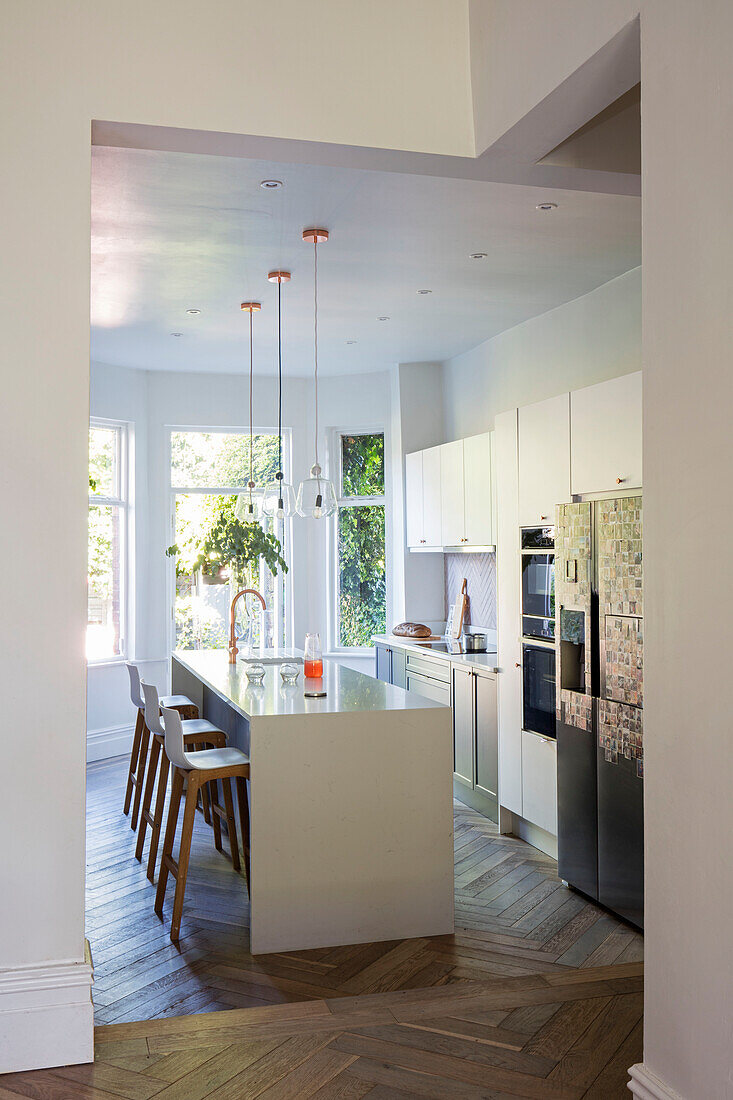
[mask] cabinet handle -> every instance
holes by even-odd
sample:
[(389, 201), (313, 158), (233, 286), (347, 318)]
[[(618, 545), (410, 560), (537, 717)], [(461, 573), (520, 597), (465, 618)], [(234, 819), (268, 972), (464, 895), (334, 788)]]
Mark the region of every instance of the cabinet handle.
[(545, 515), (541, 515), (540, 518), (542, 520), (547, 520), (549, 516)]
[(515, 668), (519, 668), (521, 667), (521, 663), (519, 662), (515, 662)]
[(616, 480), (616, 484), (623, 484), (626, 479), (621, 477), (617, 477)]

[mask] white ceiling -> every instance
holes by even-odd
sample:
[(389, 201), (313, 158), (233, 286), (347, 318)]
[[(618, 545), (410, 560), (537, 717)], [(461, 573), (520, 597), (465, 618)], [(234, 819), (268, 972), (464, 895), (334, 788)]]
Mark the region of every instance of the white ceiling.
[[(468, 350), (489, 337), (585, 293), (641, 263), (640, 200), (634, 196), (545, 189), (462, 179), (98, 146), (92, 149), (92, 359), (143, 369), (242, 372), (248, 364), (246, 315), (239, 310), (242, 299), (261, 299), (264, 311), (255, 317), (255, 371), (268, 374), (275, 368), (275, 286), (267, 282), (267, 271), (280, 267), (292, 270), (292, 282), (283, 287), (284, 372), (293, 375), (310, 374), (313, 362), (313, 249), (301, 241), (302, 228), (316, 223), (330, 229), (331, 240), (319, 248), (319, 368), (326, 375), (382, 370), (396, 362), (442, 360)], [(282, 191), (264, 191), (259, 181), (274, 177), (285, 182)], [(549, 214), (538, 211), (535, 204), (549, 198), (559, 206)], [(474, 251), (488, 252), (486, 260), (470, 260)]]

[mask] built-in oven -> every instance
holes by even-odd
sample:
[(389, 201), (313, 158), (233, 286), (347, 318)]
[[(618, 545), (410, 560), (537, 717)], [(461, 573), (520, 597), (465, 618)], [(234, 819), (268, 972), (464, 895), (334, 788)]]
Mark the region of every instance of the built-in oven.
[(525, 641), (522, 645), (523, 707), (523, 729), (550, 738), (555, 738), (555, 650), (553, 646)]
[(554, 642), (555, 636), (554, 532), (554, 527), (521, 528), (521, 590), (522, 636)]

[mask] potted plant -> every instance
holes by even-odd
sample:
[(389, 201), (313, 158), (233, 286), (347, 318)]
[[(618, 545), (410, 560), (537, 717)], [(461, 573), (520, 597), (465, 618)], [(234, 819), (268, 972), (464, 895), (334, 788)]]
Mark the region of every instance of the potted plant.
[(235, 500), (224, 498), (203, 538), (191, 539), (182, 545), (174, 544), (167, 549), (166, 556), (177, 558), (176, 569), (177, 575), (196, 574), (204, 584), (220, 584), (231, 580), (237, 585), (243, 585), (248, 568), (263, 559), (274, 577), (280, 568), (287, 573), (288, 567), (281, 553), (281, 544), (275, 535), (264, 532), (258, 522), (241, 522), (234, 514)]

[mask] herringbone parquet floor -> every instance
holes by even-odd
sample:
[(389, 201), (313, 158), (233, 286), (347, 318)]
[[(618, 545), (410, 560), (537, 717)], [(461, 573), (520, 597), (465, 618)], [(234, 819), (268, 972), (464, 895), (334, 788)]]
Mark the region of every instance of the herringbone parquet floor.
[(209, 827), (197, 819), (182, 937), (177, 949), (152, 911), (153, 891), (134, 855), (134, 837), (120, 807), (125, 764), (120, 761), (90, 768), (88, 791), (88, 932), (95, 960), (95, 1064), (0, 1076), (0, 1100), (29, 1097), (39, 1100), (304, 1100), (437, 1098), (441, 1100), (581, 1100), (620, 1100), (626, 1096), (627, 1067), (642, 1058), (642, 936), (562, 886), (552, 860), (515, 838), (500, 837), (491, 822), (456, 804), (456, 934), (449, 936), (252, 957), (247, 944), (247, 902), (244, 882), (214, 848)]

